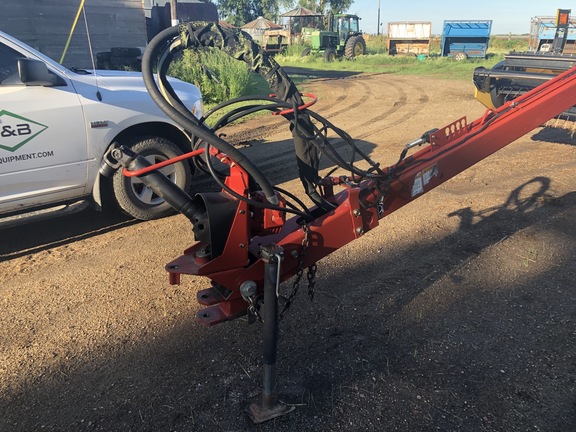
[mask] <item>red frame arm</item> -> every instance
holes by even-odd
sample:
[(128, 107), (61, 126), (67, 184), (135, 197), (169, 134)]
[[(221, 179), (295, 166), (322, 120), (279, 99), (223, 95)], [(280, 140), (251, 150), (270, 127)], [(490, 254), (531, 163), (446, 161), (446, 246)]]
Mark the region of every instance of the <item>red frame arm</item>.
[[(325, 188), (324, 198), (336, 204), (336, 209), (309, 222), (309, 242), (303, 262), (304, 268), (309, 266), (377, 226), (379, 220), (419, 197), (576, 104), (576, 68), (570, 70), (495, 110), (489, 110), (480, 118), (469, 124), (464, 117), (431, 134), (429, 145), (385, 170), (391, 177), (385, 186), (374, 179), (366, 180), (358, 186), (345, 185), (340, 193), (332, 196), (331, 185)], [(284, 282), (299, 271), (305, 233), (297, 217), (287, 220), (275, 234), (255, 235), (250, 230), (250, 207), (240, 200), (224, 252), (216, 258), (206, 261), (195, 256), (202, 245), (197, 244), (186, 250), (184, 254), (166, 266), (172, 284), (180, 283), (180, 274), (204, 276), (211, 280), (214, 287), (198, 292), (198, 301), (207, 307), (197, 314), (201, 322), (207, 325), (213, 325), (245, 314), (248, 306), (240, 294), (240, 286), (247, 281), (254, 281), (261, 293), (264, 275), (264, 264), (259, 254), (260, 244), (276, 244), (284, 249), (284, 259), (281, 266), (280, 279)], [(246, 192), (247, 174), (240, 168), (232, 163), (228, 186), (241, 193)], [(331, 179), (326, 184), (339, 183), (337, 179)]]

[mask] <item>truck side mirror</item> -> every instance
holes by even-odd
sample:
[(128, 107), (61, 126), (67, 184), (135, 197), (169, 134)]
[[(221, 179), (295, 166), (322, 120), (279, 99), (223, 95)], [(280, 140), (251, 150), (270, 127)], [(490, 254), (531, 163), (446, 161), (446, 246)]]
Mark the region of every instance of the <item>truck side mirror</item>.
[(66, 82), (60, 77), (49, 71), (45, 63), (38, 60), (26, 58), (18, 59), (18, 71), (21, 82), (28, 86), (66, 86)]

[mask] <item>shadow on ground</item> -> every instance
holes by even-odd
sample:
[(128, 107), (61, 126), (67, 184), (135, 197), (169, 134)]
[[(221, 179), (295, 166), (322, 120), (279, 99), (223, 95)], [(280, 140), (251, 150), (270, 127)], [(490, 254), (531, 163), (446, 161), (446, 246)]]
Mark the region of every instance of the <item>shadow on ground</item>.
[(289, 75), (295, 75), (313, 78), (343, 78), (358, 75), (363, 72), (344, 71), (330, 70), (323, 70), (300, 67), (283, 67), (284, 71)]
[[(572, 145), (576, 145), (576, 138), (574, 134), (576, 130), (570, 130), (561, 128), (549, 127), (542, 128), (536, 133), (532, 135), (532, 140), (537, 141), (543, 141), (555, 143)], [(571, 126), (576, 128), (576, 124), (572, 122)]]
[(0, 245), (0, 262), (35, 253), (55, 247), (71, 243), (83, 239), (113, 231), (119, 228), (137, 223), (137, 221), (115, 211), (98, 212), (92, 209), (87, 209), (78, 213), (51, 219), (25, 224), (0, 231), (2, 238)]

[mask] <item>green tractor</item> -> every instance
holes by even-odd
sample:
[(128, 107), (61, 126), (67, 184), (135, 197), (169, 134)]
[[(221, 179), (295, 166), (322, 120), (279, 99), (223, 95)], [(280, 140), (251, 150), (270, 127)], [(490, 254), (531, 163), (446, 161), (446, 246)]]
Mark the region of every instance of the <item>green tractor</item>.
[(356, 15), (344, 14), (335, 14), (329, 18), (329, 28), (327, 31), (310, 28), (304, 28), (303, 31), (304, 38), (311, 44), (311, 48), (306, 48), (302, 53), (303, 57), (311, 52), (321, 52), (325, 61), (331, 62), (337, 58), (343, 56), (347, 59), (352, 59), (366, 53), (366, 44), (359, 27), (359, 22), (360, 18)]

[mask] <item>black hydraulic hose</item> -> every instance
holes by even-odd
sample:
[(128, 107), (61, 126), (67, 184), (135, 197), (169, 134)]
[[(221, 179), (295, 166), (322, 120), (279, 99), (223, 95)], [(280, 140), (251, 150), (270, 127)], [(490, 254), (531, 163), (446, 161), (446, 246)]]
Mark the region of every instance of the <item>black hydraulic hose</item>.
[[(313, 132), (309, 134), (299, 126), (298, 117), (300, 111), (295, 111), (291, 119), (297, 133), (301, 133), (308, 141), (314, 143), (318, 137), (323, 141), (318, 150), (324, 154), (339, 167), (347, 169), (357, 176), (366, 177), (368, 173), (355, 167), (354, 164), (354, 155), (357, 153), (371, 165), (371, 171), (377, 171), (383, 175), (378, 165), (355, 145), (352, 138), (344, 131), (331, 123), (321, 116), (308, 110), (303, 111), (322, 124), (321, 129), (312, 124)], [(266, 104), (243, 106), (230, 111), (219, 118), (213, 129), (217, 130), (247, 115), (263, 110), (274, 111), (283, 108), (290, 108), (291, 106), (287, 103), (274, 97), (252, 96), (244, 96), (229, 101), (223, 102), (206, 113), (203, 118), (204, 121), (220, 110), (239, 102), (243, 102), (260, 100), (268, 103)], [(346, 162), (328, 140), (323, 131), (328, 129), (333, 130), (352, 150), (351, 162)], [(330, 154), (325, 150), (330, 150)]]
[[(344, 160), (328, 140), (323, 136), (323, 146), (319, 150), (331, 160), (335, 164), (350, 171), (356, 175), (365, 176), (367, 173)], [(315, 133), (312, 135), (308, 134), (304, 129), (297, 127), (296, 132), (304, 139), (312, 143), (316, 146), (319, 146), (315, 139), (319, 134)], [(320, 121), (325, 120), (311, 111), (309, 115)], [(333, 127), (330, 128), (338, 133), (337, 129)], [(345, 137), (339, 134), (346, 142)], [(329, 153), (326, 149), (330, 149)]]
[[(294, 208), (289, 209), (277, 205), (265, 204), (258, 201), (252, 200), (245, 197), (236, 192), (225, 184), (219, 177), (208, 156), (205, 162), (210, 174), (219, 186), (228, 193), (239, 200), (243, 201), (254, 207), (267, 208), (297, 215), (308, 220), (311, 220), (309, 211), (305, 208), (304, 212), (298, 210)], [(209, 144), (204, 142), (205, 150), (205, 154), (209, 154)]]
[(268, 104), (264, 105), (247, 106), (233, 110), (218, 120), (218, 124), (214, 125), (214, 130), (217, 130), (246, 116), (252, 114), (265, 110), (272, 111), (277, 111), (277, 109), (284, 106), (277, 104)]
[(193, 117), (185, 116), (167, 102), (159, 90), (153, 77), (152, 59), (157, 57), (157, 52), (162, 43), (166, 43), (169, 39), (179, 36), (179, 30), (178, 25), (164, 30), (155, 36), (149, 44), (143, 55), (142, 62), (142, 73), (145, 85), (152, 98), (162, 111), (183, 128), (199, 138), (209, 143), (232, 158), (237, 163), (245, 169), (248, 173), (261, 188), (269, 202), (275, 205), (279, 203), (272, 185), (260, 170), (242, 153), (201, 124)]
[[(282, 68), (266, 55), (254, 42), (237, 32), (220, 28), (216, 23), (200, 22), (191, 22), (184, 25), (164, 30), (152, 40), (143, 57), (144, 75), (146, 85), (153, 84), (151, 94), (162, 110), (168, 109), (167, 114), (183, 127), (201, 140), (228, 154), (246, 170), (254, 181), (260, 185), (270, 202), (270, 196), (258, 174), (264, 175), (243, 156), (235, 157), (239, 152), (234, 148), (228, 150), (230, 144), (216, 134), (216, 130), (233, 122), (251, 113), (263, 110), (275, 111), (288, 120), (291, 124), (299, 174), (306, 193), (314, 203), (326, 210), (333, 209), (333, 205), (325, 200), (315, 189), (320, 179), (318, 173), (319, 158), (322, 153), (339, 167), (349, 170), (353, 175), (364, 178), (374, 171), (384, 174), (376, 163), (357, 147), (351, 137), (342, 130), (337, 128), (324, 118), (311, 111), (298, 109), (302, 104), (302, 98), (296, 87)], [(186, 121), (182, 124), (182, 119), (177, 116), (178, 107), (163, 98), (157, 100), (158, 92), (153, 79), (149, 59), (158, 53), (160, 45), (163, 41), (167, 47), (159, 62), (159, 78), (164, 82), (167, 59), (172, 57), (174, 51), (178, 49), (209, 47), (217, 47), (236, 59), (245, 61), (250, 69), (264, 77), (278, 97), (259, 98), (271, 103), (258, 106), (252, 104), (247, 107), (235, 109), (219, 118), (216, 127), (208, 128), (204, 123), (207, 118), (222, 108), (242, 99), (247, 100), (256, 100), (251, 97), (240, 98), (226, 102), (212, 109), (199, 120), (190, 115), (184, 115)], [(353, 151), (349, 162), (345, 160), (327, 138), (327, 129), (334, 130)], [(358, 154), (372, 166), (368, 171), (361, 170), (353, 164)], [(320, 129), (311, 119), (321, 123)], [(279, 111), (283, 106), (292, 110)], [(209, 171), (213, 171), (212, 166), (207, 166)]]
[[(206, 212), (205, 208), (197, 205), (188, 194), (169, 179), (160, 171), (155, 170), (140, 177), (145, 184), (180, 213), (187, 217), (193, 223)], [(131, 149), (122, 146), (117, 149), (112, 149), (112, 158), (119, 161), (130, 171), (137, 171), (152, 165), (147, 159), (133, 152)]]
[[(180, 25), (181, 40), (186, 48), (203, 47), (217, 47), (235, 59), (244, 61), (252, 71), (261, 75), (266, 81), (278, 98), (292, 104), (294, 109), (304, 104), (301, 95), (293, 82), (282, 68), (259, 46), (249, 37), (237, 29), (224, 29), (214, 22), (196, 21)], [(298, 133), (293, 133), (293, 139), (299, 175), (306, 194), (317, 204), (327, 208), (333, 207), (328, 202), (324, 202), (316, 190), (318, 179), (319, 155), (315, 146), (307, 141)], [(308, 128), (309, 133), (313, 131), (310, 119), (302, 113), (299, 123), (301, 128)], [(286, 118), (291, 119), (293, 115), (287, 114)], [(290, 130), (295, 132), (294, 127)]]
[(170, 63), (173, 57), (172, 52), (166, 49), (165, 51), (158, 61), (157, 68), (157, 76), (165, 92), (164, 96), (173, 107), (179, 111), (182, 115), (192, 117), (195, 115), (184, 105), (174, 90), (166, 76)]
[[(278, 104), (283, 104), (282, 106), (287, 108), (292, 107), (288, 103), (280, 99), (269, 96), (255, 95), (248, 95), (244, 96), (240, 96), (233, 99), (222, 102), (209, 110), (205, 113), (203, 119), (206, 119), (217, 112), (227, 107), (238, 103), (245, 102), (262, 101), (271, 102), (270, 106), (271, 105)], [(255, 106), (261, 106), (262, 104), (256, 105), (250, 105), (250, 107)]]

